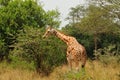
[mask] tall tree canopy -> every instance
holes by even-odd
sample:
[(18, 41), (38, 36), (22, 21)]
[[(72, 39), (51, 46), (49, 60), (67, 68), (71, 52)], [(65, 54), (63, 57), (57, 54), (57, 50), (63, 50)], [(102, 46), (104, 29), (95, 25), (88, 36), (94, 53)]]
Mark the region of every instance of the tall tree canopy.
[[(88, 2), (85, 6), (81, 5), (77, 5), (76, 7), (71, 8), (71, 12), (70, 10), (69, 15), (67, 19), (71, 22), (63, 29), (69, 30), (67, 29), (70, 28), (71, 28), (69, 32), (78, 38), (79, 41), (83, 43), (83, 44), (88, 45), (88, 41), (86, 40), (83, 41), (82, 39), (87, 39), (91, 38), (90, 37), (91, 36), (92, 39), (93, 37), (94, 45), (94, 50), (97, 50), (99, 48), (104, 46), (104, 47), (108, 45), (108, 43), (115, 44), (118, 42), (119, 42), (119, 40), (115, 40), (120, 38), (120, 16), (119, 18), (120, 12), (120, 5), (118, 5), (117, 0), (116, 1), (108, 0), (98, 0), (100, 1), (92, 0), (87, 0)], [(88, 38), (86, 38), (85, 34), (89, 36)], [(89, 44), (89, 48), (91, 46), (92, 49), (92, 45)], [(111, 37), (115, 36), (114, 37), (114, 38)], [(109, 35), (109, 39), (108, 37)], [(91, 41), (90, 39), (89, 41)], [(75, 31), (76, 30), (78, 31)], [(82, 36), (83, 35), (85, 36)], [(80, 37), (81, 36), (83, 37)]]
[[(19, 34), (20, 30), (24, 30), (25, 25), (26, 26), (29, 26), (41, 28), (46, 25), (48, 24), (52, 25), (57, 26), (60, 24), (59, 17), (59, 12), (56, 10), (49, 11), (45, 11), (42, 7), (43, 7), (42, 5), (38, 4), (36, 0), (0, 0), (0, 42), (5, 44), (7, 50), (6, 51), (9, 51), (10, 45), (16, 42), (17, 34)], [(7, 53), (9, 52), (5, 52)]]

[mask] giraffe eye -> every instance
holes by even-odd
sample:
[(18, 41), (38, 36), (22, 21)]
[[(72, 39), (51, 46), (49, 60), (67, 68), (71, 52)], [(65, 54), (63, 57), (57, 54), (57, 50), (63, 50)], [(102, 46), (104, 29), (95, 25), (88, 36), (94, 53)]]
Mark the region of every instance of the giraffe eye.
[(48, 30), (48, 34), (50, 31), (51, 30)]

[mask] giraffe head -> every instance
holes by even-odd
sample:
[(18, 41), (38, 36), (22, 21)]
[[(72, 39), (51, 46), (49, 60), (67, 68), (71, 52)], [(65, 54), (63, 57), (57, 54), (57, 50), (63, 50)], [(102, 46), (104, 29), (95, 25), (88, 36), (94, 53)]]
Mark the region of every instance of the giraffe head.
[(54, 34), (54, 30), (55, 31), (51, 26), (47, 26), (46, 31), (43, 36), (43, 38), (45, 38), (52, 34)]

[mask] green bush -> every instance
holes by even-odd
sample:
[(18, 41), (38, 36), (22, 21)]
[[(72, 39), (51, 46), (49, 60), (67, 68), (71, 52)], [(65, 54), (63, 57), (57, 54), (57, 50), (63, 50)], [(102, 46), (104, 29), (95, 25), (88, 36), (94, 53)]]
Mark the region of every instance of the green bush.
[(116, 62), (116, 64), (120, 63), (120, 57), (119, 53), (116, 49), (117, 46), (114, 44), (112, 44), (107, 47), (102, 48), (104, 49), (101, 48), (99, 49), (94, 53), (96, 58), (99, 59), (102, 63), (106, 65), (111, 64), (115, 64)]
[(2, 61), (6, 52), (5, 44), (3, 40), (1, 38), (0, 41), (0, 61)]
[(66, 47), (63, 42), (58, 39), (59, 38), (51, 37), (47, 39), (42, 39), (43, 29), (36, 28), (34, 27), (35, 28), (27, 26), (24, 29), (24, 31), (21, 31), (17, 38), (18, 42), (12, 46), (16, 47), (15, 48), (12, 52), (13, 54), (11, 55), (15, 56), (15, 55), (19, 57), (21, 57), (21, 59), (25, 60), (30, 63), (33, 62), (34, 62), (35, 67), (37, 72), (42, 73), (46, 75), (48, 75), (53, 69), (55, 67), (65, 62), (66, 58), (65, 57), (65, 53)]

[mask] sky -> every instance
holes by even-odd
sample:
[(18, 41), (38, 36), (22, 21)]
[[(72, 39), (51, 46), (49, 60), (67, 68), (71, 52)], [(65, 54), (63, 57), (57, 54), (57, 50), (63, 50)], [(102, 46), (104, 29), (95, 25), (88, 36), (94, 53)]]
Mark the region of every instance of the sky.
[(40, 0), (41, 4), (45, 5), (43, 6), (44, 10), (48, 11), (49, 10), (58, 9), (58, 11), (59, 11), (61, 15), (60, 16), (60, 20), (62, 21), (60, 27), (63, 27), (69, 22), (64, 19), (67, 17), (68, 17), (68, 13), (69, 13), (71, 7), (74, 7), (79, 4), (83, 5), (85, 1), (86, 0)]

